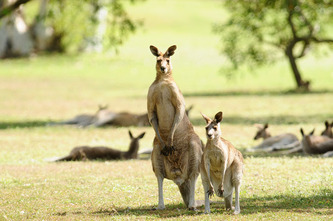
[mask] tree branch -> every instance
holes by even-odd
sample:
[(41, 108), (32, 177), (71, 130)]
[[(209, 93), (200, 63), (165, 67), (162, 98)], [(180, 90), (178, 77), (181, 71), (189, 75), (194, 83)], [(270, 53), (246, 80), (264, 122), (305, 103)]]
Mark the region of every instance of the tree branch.
[(309, 32), (308, 36), (311, 37), (313, 36), (315, 30), (313, 26), (310, 22), (306, 17), (303, 12), (301, 8), (301, 7), (300, 5), (297, 9), (298, 12), (303, 20), (307, 26), (309, 30)]
[(311, 40), (316, 43), (333, 43), (333, 39), (319, 39), (316, 37), (312, 37)]
[(296, 39), (297, 37), (297, 35), (295, 27), (293, 21), (292, 23), (292, 18), (294, 14), (295, 6), (290, 3), (288, 6), (288, 16), (287, 21), (288, 19), (288, 25), (289, 23), (293, 36), (293, 38)]
[(6, 7), (0, 9), (0, 19), (8, 15), (13, 11), (19, 7), (19, 6), (28, 2), (32, 0), (17, 0), (16, 2)]
[(310, 43), (308, 39), (305, 40), (301, 42), (303, 42), (303, 46), (302, 50), (298, 56), (295, 56), (295, 59), (298, 59), (303, 57), (307, 54), (309, 47)]

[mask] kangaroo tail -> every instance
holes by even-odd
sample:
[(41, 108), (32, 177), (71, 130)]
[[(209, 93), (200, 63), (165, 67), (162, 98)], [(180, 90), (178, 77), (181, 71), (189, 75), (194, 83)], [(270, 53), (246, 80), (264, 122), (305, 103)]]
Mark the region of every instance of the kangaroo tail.
[(151, 154), (153, 149), (154, 148), (147, 148), (145, 149), (144, 149), (138, 152), (138, 154)]
[(63, 157), (55, 160), (54, 162), (67, 161), (69, 161), (73, 160), (73, 156), (72, 155), (68, 155), (68, 156)]
[(47, 126), (51, 126), (64, 125), (73, 125), (78, 124), (78, 122), (74, 120), (69, 120), (67, 121), (53, 122), (51, 122), (47, 123)]
[(180, 185), (178, 186), (182, 197), (184, 202), (187, 208), (189, 205), (190, 189), (190, 181), (188, 180), (186, 181)]

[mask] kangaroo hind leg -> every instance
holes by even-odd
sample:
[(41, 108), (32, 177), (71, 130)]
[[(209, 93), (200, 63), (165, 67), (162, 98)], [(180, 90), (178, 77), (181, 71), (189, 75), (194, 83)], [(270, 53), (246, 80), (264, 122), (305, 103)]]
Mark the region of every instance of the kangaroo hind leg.
[(194, 179), (189, 179), (187, 180), (182, 184), (178, 186), (184, 202), (187, 208), (191, 210), (195, 210), (196, 209), (194, 193), (195, 191), (195, 186), (196, 178), (192, 178)]
[(161, 177), (157, 177), (158, 183), (158, 205), (157, 209), (161, 210), (164, 209), (165, 209), (163, 194), (163, 178)]

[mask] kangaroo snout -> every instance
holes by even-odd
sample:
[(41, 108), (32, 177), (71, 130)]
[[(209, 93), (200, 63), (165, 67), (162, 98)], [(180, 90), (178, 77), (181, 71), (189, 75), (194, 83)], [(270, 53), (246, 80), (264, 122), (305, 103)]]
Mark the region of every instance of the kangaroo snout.
[(209, 139), (213, 139), (213, 134), (207, 133), (207, 138)]
[(166, 67), (162, 66), (160, 68), (163, 73), (165, 73), (167, 69)]

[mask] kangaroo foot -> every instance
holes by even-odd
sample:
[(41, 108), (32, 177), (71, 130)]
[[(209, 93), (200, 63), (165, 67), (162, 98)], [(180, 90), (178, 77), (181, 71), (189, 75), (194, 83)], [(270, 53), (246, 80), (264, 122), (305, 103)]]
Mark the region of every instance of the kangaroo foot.
[(150, 210), (164, 210), (165, 208), (165, 206), (164, 205), (160, 206), (160, 205), (156, 207), (154, 207)]
[(172, 154), (175, 150), (173, 146), (169, 147), (165, 146), (161, 151), (161, 155), (162, 153), (165, 157), (166, 156), (172, 155)]
[(233, 214), (235, 215), (240, 214), (240, 210), (235, 210)]
[(188, 210), (193, 211), (197, 211), (199, 210), (195, 207), (189, 207)]
[(228, 205), (226, 205), (226, 210), (229, 211), (235, 210), (235, 207)]

